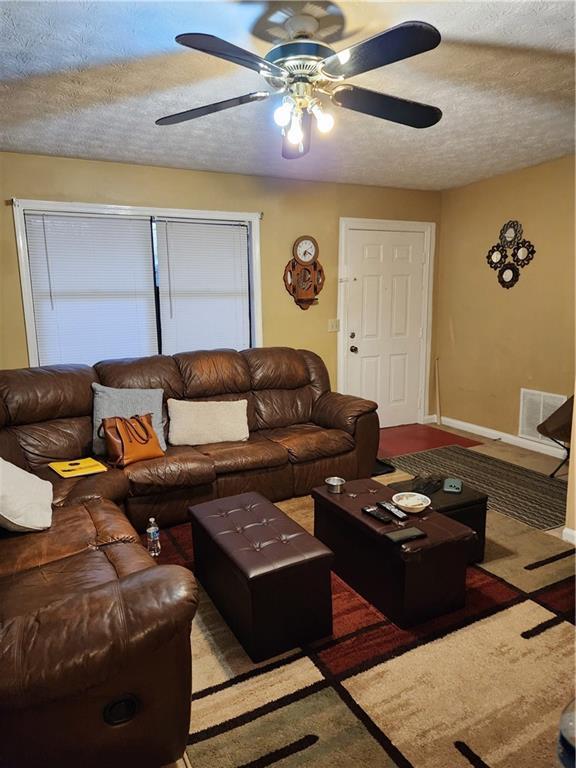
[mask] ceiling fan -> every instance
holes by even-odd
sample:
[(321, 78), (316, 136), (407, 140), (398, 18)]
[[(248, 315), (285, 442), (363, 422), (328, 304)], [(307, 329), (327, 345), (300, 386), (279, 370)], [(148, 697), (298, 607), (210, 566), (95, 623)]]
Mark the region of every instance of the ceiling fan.
[(341, 82), (346, 78), (353, 77), (385, 65), (411, 57), (435, 48), (441, 41), (439, 30), (427, 23), (418, 21), (405, 22), (339, 52), (325, 43), (312, 39), (318, 28), (318, 22), (312, 15), (296, 14), (285, 20), (284, 25), (291, 39), (274, 46), (263, 58), (213, 35), (196, 33), (180, 34), (175, 39), (179, 44), (243, 66), (261, 74), (273, 91), (259, 91), (166, 116), (156, 121), (157, 125), (172, 125), (248, 103), (266, 99), (275, 94), (284, 96), (274, 113), (274, 119), (283, 133), (282, 154), (287, 160), (301, 157), (309, 151), (314, 119), (320, 133), (328, 133), (334, 125), (334, 116), (323, 108), (326, 100), (337, 106), (416, 128), (431, 127), (441, 119), (443, 113), (436, 107), (388, 95)]

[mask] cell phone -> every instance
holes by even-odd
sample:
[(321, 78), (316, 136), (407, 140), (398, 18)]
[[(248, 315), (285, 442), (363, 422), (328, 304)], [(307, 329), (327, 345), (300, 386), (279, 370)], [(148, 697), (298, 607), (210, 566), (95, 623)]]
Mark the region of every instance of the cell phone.
[(443, 490), (448, 493), (461, 493), (462, 489), (462, 482), (460, 479), (452, 478), (445, 478), (443, 485)]
[(426, 537), (425, 532), (415, 527), (410, 527), (384, 534), (388, 539), (394, 543), (398, 543), (399, 544), (418, 539)]

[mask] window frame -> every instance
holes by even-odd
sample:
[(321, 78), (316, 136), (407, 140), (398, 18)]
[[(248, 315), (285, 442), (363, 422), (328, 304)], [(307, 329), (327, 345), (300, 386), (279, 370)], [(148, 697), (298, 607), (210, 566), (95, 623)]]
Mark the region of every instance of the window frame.
[(29, 366), (39, 366), (36, 327), (33, 303), (32, 288), (25, 223), (25, 214), (57, 213), (61, 215), (79, 215), (116, 216), (143, 219), (151, 221), (157, 218), (171, 218), (175, 219), (221, 221), (225, 223), (242, 223), (248, 225), (249, 239), (248, 258), (252, 346), (261, 347), (263, 343), (260, 231), (261, 212), (240, 212), (170, 208), (89, 203), (77, 203), (24, 199), (12, 199), (14, 220), (28, 353)]

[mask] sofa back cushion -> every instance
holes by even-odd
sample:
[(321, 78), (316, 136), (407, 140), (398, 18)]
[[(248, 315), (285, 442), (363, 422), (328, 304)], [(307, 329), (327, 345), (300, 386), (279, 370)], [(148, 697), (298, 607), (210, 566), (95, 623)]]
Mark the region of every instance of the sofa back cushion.
[(221, 350), (187, 352), (176, 354), (174, 358), (179, 368), (184, 384), (184, 399), (196, 401), (227, 401), (246, 400), (249, 430), (253, 431), (258, 428), (254, 410), (254, 401), (251, 389), (250, 371), (242, 354), (234, 350), (220, 349)]
[(4, 448), (14, 455), (14, 437), (27, 466), (40, 466), (51, 461), (78, 458), (89, 455), (91, 451), (92, 383), (97, 380), (94, 368), (82, 365), (60, 365), (45, 367), (0, 371), (0, 399), (3, 403), (2, 414), (10, 437), (2, 440)]
[(305, 356), (295, 349), (280, 347), (274, 348), (256, 348), (245, 350), (242, 354), (248, 365), (254, 399), (255, 420), (257, 429), (277, 428), (310, 421), (314, 402), (320, 395), (323, 386), (317, 374), (313, 385), (310, 368)]
[(215, 395), (244, 393), (249, 392), (251, 388), (250, 373), (246, 362), (241, 354), (233, 350), (221, 349), (222, 350), (188, 352), (176, 354), (174, 358), (179, 368), (184, 384), (184, 398), (191, 399)]
[(152, 389), (164, 389), (164, 400), (171, 398), (182, 398), (184, 394), (184, 384), (177, 363), (173, 357), (162, 355), (156, 355), (147, 357), (101, 361), (94, 366), (100, 383), (105, 386), (117, 388)]
[(3, 402), (7, 412), (9, 425), (31, 424), (54, 419), (92, 415), (92, 382), (97, 381), (96, 373), (92, 367), (81, 365), (58, 365), (56, 366), (18, 369), (0, 371), (0, 398)]

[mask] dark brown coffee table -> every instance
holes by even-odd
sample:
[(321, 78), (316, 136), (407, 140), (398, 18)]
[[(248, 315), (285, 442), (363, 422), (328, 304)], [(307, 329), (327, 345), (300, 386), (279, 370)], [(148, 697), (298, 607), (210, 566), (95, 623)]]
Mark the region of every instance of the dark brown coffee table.
[[(484, 559), (486, 519), (488, 496), (464, 484), (459, 494), (445, 492), (441, 489), (434, 493), (428, 494), (434, 510), (473, 529), (477, 535), (476, 541), (472, 542), (469, 557), (469, 563), (480, 562)], [(413, 490), (414, 480), (409, 480), (390, 484), (390, 488), (395, 492)]]
[(462, 607), (465, 601), (466, 570), (470, 546), (476, 535), (469, 527), (436, 512), (428, 512), (418, 515), (410, 515), (407, 525), (418, 527), (426, 533), (426, 537), (400, 546), (389, 541), (383, 534), (400, 528), (397, 523), (382, 523), (363, 513), (362, 507), (377, 501), (391, 500), (394, 491), (370, 478), (346, 482), (345, 494), (331, 494), (324, 485), (311, 491), (314, 501), (314, 535), (335, 553), (334, 571), (346, 582), (396, 624), (403, 627), (415, 624)]

